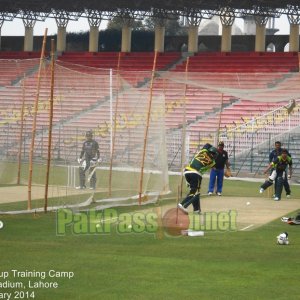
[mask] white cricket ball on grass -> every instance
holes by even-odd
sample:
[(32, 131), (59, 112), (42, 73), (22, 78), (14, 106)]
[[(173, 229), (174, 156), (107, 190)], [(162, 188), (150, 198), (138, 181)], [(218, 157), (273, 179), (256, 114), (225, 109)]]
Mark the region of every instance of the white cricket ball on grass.
[(251, 204), (249, 201), (247, 202), (246, 203), (247, 206)]
[(1, 220), (0, 222), (0, 229), (2, 229), (4, 225), (4, 224)]

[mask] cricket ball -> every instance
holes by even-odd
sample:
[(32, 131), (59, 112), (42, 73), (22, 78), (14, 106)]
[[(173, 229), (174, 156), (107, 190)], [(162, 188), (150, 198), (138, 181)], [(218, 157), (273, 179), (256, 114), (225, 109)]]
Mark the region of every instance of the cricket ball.
[(167, 210), (162, 219), (162, 223), (166, 233), (169, 235), (173, 236), (177, 236), (181, 235), (181, 231), (183, 230), (187, 230), (189, 227), (189, 218), (187, 214), (176, 208), (172, 208), (172, 209)]

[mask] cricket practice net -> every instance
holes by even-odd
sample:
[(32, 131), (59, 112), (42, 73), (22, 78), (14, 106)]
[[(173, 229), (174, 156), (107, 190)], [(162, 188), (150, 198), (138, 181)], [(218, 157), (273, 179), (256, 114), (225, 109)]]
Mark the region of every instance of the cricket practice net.
[[(136, 88), (137, 82), (143, 78), (151, 78), (151, 71), (144, 74), (123, 74), (117, 71), (96, 69), (58, 62), (54, 66), (54, 84), (51, 90), (51, 76), (53, 68), (48, 60), (43, 60), (40, 72), (24, 73), (16, 84), (5, 86), (1, 91), (0, 102), (6, 107), (1, 116), (1, 156), (0, 179), (3, 191), (10, 189), (10, 196), (3, 196), (1, 211), (20, 210), (36, 210), (44, 207), (46, 177), (48, 173), (48, 195), (47, 210), (61, 206), (85, 206), (93, 202), (101, 208), (112, 206), (143, 204), (156, 201), (161, 195), (169, 192), (166, 143), (164, 95), (160, 93), (150, 92), (150, 88)], [(78, 190), (80, 165), (77, 163), (87, 131), (93, 131), (93, 137), (99, 144), (101, 162), (96, 165), (95, 173), (97, 178), (96, 189), (90, 189), (89, 174), (93, 169), (86, 170), (86, 189)], [(50, 99), (53, 98), (53, 118), (51, 142), (49, 138)], [(31, 185), (31, 198), (28, 202), (28, 183), (31, 169), (32, 174)], [(49, 142), (50, 144), (51, 167), (47, 171), (47, 164), (49, 157)], [(36, 71), (39, 65), (39, 60), (35, 60)], [(38, 104), (35, 111), (36, 100)], [(36, 127), (32, 128), (35, 121)]]
[[(299, 126), (299, 73), (198, 73), (188, 72), (188, 64), (185, 72), (151, 71), (143, 72), (93, 68), (60, 61), (53, 64), (48, 60), (33, 59), (17, 61), (0, 60), (0, 66), (12, 67), (15, 71), (1, 84), (0, 95), (1, 114), (0, 123), (0, 212), (52, 209), (59, 207), (84, 207), (93, 205), (100, 209), (113, 206), (140, 205), (155, 202), (170, 191), (168, 170), (180, 171), (199, 147), (208, 142), (214, 145), (222, 138), (230, 151), (236, 151), (236, 156), (244, 151), (251, 133), (252, 142), (251, 147), (261, 145), (266, 128), (275, 137), (279, 127), (291, 130)], [(95, 173), (97, 177), (96, 190), (89, 189), (89, 173), (95, 169), (86, 170), (86, 189), (78, 190), (79, 180), (79, 170), (82, 166), (77, 163), (87, 131), (92, 131), (94, 139), (99, 143), (101, 162), (96, 165)], [(268, 112), (277, 110), (278, 114), (273, 114), (273, 119), (262, 117)], [(51, 134), (50, 129), (50, 119), (52, 119)]]

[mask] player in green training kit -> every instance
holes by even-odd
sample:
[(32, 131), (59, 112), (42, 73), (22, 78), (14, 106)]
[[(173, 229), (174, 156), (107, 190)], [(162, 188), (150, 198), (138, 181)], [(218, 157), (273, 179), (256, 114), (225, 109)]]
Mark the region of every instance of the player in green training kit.
[(192, 204), (195, 213), (201, 213), (200, 202), (200, 190), (202, 178), (202, 175), (209, 170), (215, 165), (215, 160), (218, 154), (218, 150), (210, 144), (205, 144), (201, 150), (196, 154), (190, 162), (185, 168), (184, 173), (185, 178), (189, 186), (190, 190), (188, 194), (182, 202), (178, 204), (178, 208), (187, 213), (187, 209), (190, 204)]
[(288, 178), (291, 178), (292, 172), (292, 158), (288, 155), (288, 151), (285, 149), (283, 149), (281, 155), (276, 158), (268, 167), (265, 171), (265, 175), (272, 167), (274, 169), (269, 177), (260, 188), (260, 193), (263, 193), (263, 191), (272, 185), (275, 180), (276, 182), (275, 196), (274, 200), (278, 202), (281, 198), (282, 191), (285, 177), (286, 177), (286, 171), (288, 166), (289, 168), (289, 174)]

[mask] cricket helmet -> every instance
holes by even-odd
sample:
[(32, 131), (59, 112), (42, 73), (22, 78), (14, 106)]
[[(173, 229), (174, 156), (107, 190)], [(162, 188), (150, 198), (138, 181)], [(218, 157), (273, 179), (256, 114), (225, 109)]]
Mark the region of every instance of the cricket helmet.
[(217, 148), (216, 148), (213, 146), (211, 146), (208, 150), (208, 151), (215, 159), (218, 155), (218, 151)]
[(86, 132), (85, 136), (88, 137), (93, 137), (93, 133), (92, 130), (90, 130)]

